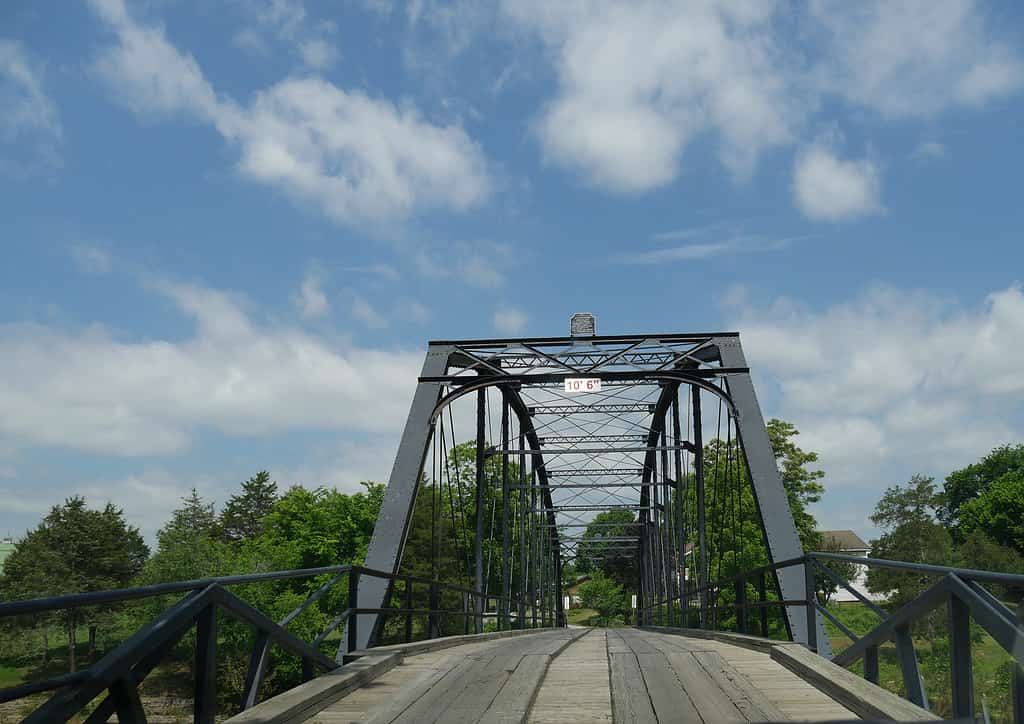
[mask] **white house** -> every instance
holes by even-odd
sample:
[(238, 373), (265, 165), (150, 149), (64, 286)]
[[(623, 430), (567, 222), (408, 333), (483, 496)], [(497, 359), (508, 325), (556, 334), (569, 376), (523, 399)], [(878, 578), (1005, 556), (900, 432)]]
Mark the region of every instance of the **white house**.
[[(833, 530), (831, 531), (820, 531), (828, 550), (837, 550), (844, 554), (858, 557), (867, 558), (871, 547), (852, 530)], [(856, 574), (850, 584), (856, 591), (870, 600), (877, 602), (884, 601), (886, 597), (884, 594), (878, 594), (869, 592), (866, 586), (866, 578), (867, 566), (858, 565)], [(853, 602), (858, 600), (852, 593), (840, 586), (831, 599), (836, 603)]]

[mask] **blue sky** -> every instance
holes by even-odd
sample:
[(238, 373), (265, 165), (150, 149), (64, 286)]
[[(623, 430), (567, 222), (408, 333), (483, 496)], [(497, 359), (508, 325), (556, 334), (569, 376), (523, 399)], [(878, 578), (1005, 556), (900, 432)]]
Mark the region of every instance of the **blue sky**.
[(354, 489), (361, 478), (385, 479), (428, 338), (564, 334), (572, 311), (593, 311), (601, 332), (740, 330), (766, 412), (797, 423), (804, 446), (821, 452), (829, 492), (817, 511), (823, 525), (872, 532), (865, 518), (882, 489), (920, 471), (941, 477), (999, 444), (1024, 440), (1024, 318), (1021, 169), (1024, 165), (1024, 12), (1013, 2), (531, 2), (229, 0), (216, 6), (183, 0), (47, 2), (13, 1), (0, 11), (0, 534), (20, 534), (63, 496), (83, 492), (96, 504), (112, 498), (150, 536), (189, 487), (221, 502), (242, 479), (265, 467), (280, 482)]

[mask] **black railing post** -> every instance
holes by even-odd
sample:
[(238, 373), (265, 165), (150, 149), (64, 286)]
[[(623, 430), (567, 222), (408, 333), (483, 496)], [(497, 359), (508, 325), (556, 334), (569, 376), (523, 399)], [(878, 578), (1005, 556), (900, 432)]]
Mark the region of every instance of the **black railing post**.
[(434, 581), (430, 584), (428, 600), (428, 638), (435, 638), (440, 636), (438, 621), (439, 609), (439, 590), (437, 582)]
[(818, 648), (817, 635), (818, 634), (816, 601), (815, 582), (814, 570), (809, 558), (805, 558), (803, 565), (805, 582), (806, 611), (807, 625), (807, 645), (810, 650), (817, 652)]
[(405, 620), (405, 642), (409, 644), (412, 640), (413, 620), (413, 616), (412, 612), (413, 604), (412, 590), (413, 586), (412, 582), (409, 578), (405, 578), (405, 585), (404, 605), (406, 609)]
[(769, 634), (768, 627), (768, 613), (766, 589), (766, 572), (763, 570), (759, 573), (757, 585), (759, 606), (760, 630), (761, 636), (767, 638)]
[(193, 704), (194, 720), (197, 724), (214, 724), (217, 706), (216, 685), (216, 662), (217, 640), (216, 606), (211, 602), (200, 613), (197, 619), (196, 636), (195, 680), (195, 692)]
[(920, 673), (909, 625), (907, 624), (894, 629), (894, 637), (901, 670), (906, 690), (906, 698), (915, 704), (923, 708), (928, 709), (926, 693)]
[(879, 650), (878, 646), (872, 646), (865, 649), (864, 658), (864, 678), (869, 681), (875, 684), (879, 684)]
[(950, 671), (953, 713), (955, 718), (973, 718), (974, 714), (972, 665), (969, 609), (965, 603), (953, 594), (948, 603), (950, 638)]
[(347, 646), (347, 651), (351, 653), (356, 650), (358, 637), (358, 585), (359, 575), (356, 570), (351, 570), (348, 575), (348, 592), (347, 603), (350, 613), (347, 623), (347, 633), (348, 637)]
[(464, 634), (468, 635), (470, 627), (469, 602), (469, 594), (465, 593), (462, 594), (463, 610)]
[[(1018, 664), (1013, 666), (1013, 674), (1011, 683), (1011, 687), (1013, 718), (1014, 724), (1024, 724), (1024, 667)], [(1019, 629), (1024, 629), (1024, 600), (1018, 602), (1016, 621)]]
[(737, 626), (739, 633), (744, 634), (748, 633), (747, 626), (747, 612), (746, 589), (746, 578), (741, 576), (736, 585), (736, 602), (737, 606), (736, 610), (737, 622)]

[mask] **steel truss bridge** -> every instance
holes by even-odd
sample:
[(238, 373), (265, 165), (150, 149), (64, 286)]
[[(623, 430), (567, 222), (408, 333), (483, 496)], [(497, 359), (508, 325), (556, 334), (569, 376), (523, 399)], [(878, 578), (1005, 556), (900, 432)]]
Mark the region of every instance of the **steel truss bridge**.
[[(175, 643), (196, 629), (194, 721), (213, 722), (216, 711), (217, 615), (229, 616), (253, 628), (254, 644), (236, 722), (303, 721), (577, 721), (696, 722), (854, 719), (917, 720), (932, 719), (911, 628), (936, 608), (946, 608), (950, 643), (949, 681), (953, 715), (969, 721), (984, 713), (972, 681), (972, 621), (998, 642), (1014, 662), (1010, 693), (1014, 722), (1024, 723), (1024, 619), (989, 589), (1024, 590), (1024, 576), (803, 551), (737, 333), (598, 336), (585, 328), (570, 337), (435, 341), (429, 345), (364, 565), (266, 573), (0, 604), (0, 619), (169, 594), (182, 596), (161, 616), (87, 670), (0, 691), (0, 703), (32, 697), (40, 704), (24, 721), (67, 721), (87, 711), (86, 721), (146, 721), (139, 686)], [(580, 572), (611, 568), (621, 571), (636, 601), (626, 629), (566, 629), (566, 574), (568, 566)], [(882, 610), (834, 572), (837, 562), (912, 572), (934, 582), (916, 599), (899, 610)], [(230, 590), (238, 584), (329, 575), (289, 617), (273, 622)], [(876, 628), (860, 636), (834, 617), (815, 593), (823, 580), (848, 590), (879, 617)], [(343, 587), (345, 604), (315, 641), (305, 641), (288, 630), (288, 624), (335, 587)], [(302, 659), (304, 684), (260, 702), (273, 647)], [(880, 688), (880, 655), (893, 642), (905, 699)], [(833, 656), (826, 619), (853, 643)]]

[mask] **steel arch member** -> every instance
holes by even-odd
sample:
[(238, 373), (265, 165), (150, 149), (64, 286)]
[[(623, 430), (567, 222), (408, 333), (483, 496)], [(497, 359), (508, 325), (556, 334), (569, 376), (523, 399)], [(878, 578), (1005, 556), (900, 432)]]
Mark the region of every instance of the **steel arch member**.
[[(466, 355), (459, 345), (512, 345), (521, 341), (568, 346), (578, 343), (573, 338), (546, 338), (539, 340), (484, 340), (473, 342), (432, 342), (429, 346), (364, 565), (378, 570), (397, 571), (407, 536), (423, 463), (432, 437), (434, 421), (442, 408), (465, 394), (492, 386), (503, 386), (510, 405), (515, 409), (523, 432), (533, 435), (530, 444), (541, 485), (546, 507), (551, 509), (550, 492), (540, 446), (527, 408), (515, 388), (515, 384), (577, 376), (581, 372), (561, 372), (556, 375), (508, 375), (488, 364), (490, 374), (479, 377), (445, 377), (449, 367), (463, 367)], [(593, 377), (687, 384), (722, 398), (734, 419), (771, 562), (799, 558), (803, 552), (737, 333), (718, 333), (707, 336), (707, 345), (696, 354), (688, 353), (689, 361), (718, 362), (722, 367), (697, 370), (641, 370), (625, 373), (591, 373)], [(359, 607), (382, 608), (389, 593), (388, 582), (378, 579), (364, 579), (359, 582)], [(804, 598), (805, 581), (802, 567), (791, 567), (778, 572), (779, 592), (784, 600)], [(785, 607), (787, 627), (794, 642), (809, 643), (806, 618), (790, 607)], [(365, 648), (379, 631), (379, 614), (359, 614), (358, 645)], [(817, 636), (818, 652), (828, 656), (830, 646), (819, 614)], [(593, 337), (590, 342), (598, 345), (621, 340), (615, 337)], [(724, 377), (724, 389), (710, 383), (707, 377)], [(550, 530), (557, 532), (553, 512), (549, 512)], [(445, 385), (458, 384), (458, 388), (442, 395)], [(653, 420), (663, 419), (664, 411)], [(656, 433), (651, 430), (649, 442)]]

